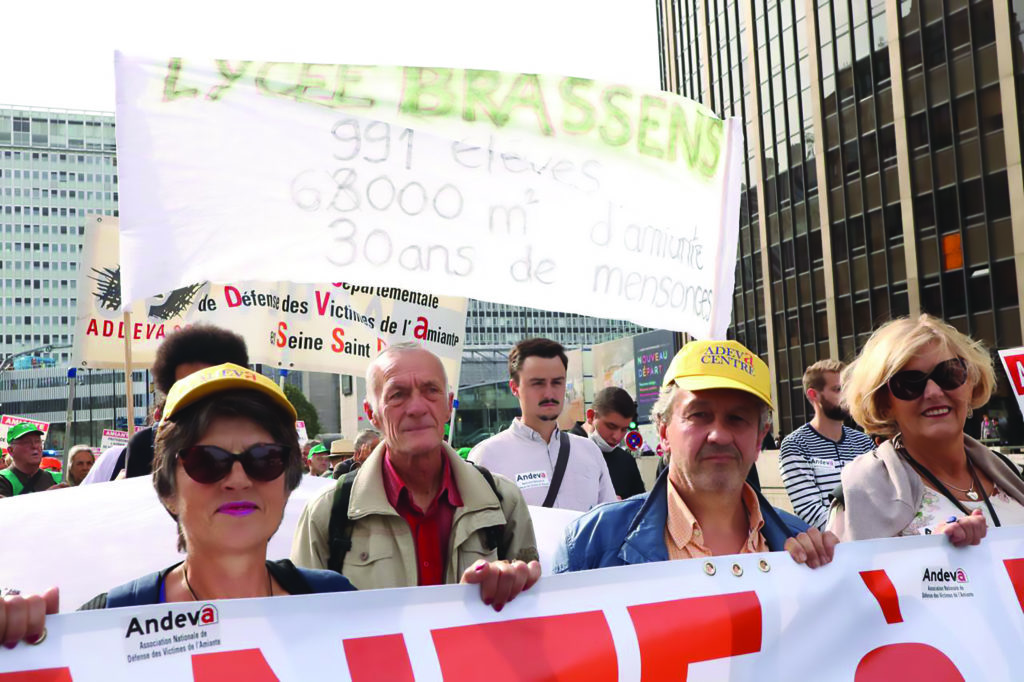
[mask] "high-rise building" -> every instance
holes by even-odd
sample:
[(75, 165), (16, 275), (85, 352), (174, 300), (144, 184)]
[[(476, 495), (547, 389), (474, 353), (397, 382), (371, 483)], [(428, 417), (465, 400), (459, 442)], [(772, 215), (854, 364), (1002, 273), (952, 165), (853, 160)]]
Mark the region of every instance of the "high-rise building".
[(113, 115), (58, 109), (0, 108), (0, 304), (0, 358), (40, 347), (52, 346), (54, 350), (38, 352), (41, 357), (52, 357), (60, 367), (68, 364), (77, 304), (77, 279), (86, 215), (117, 215), (117, 172)]
[[(800, 385), (804, 367), (824, 357), (852, 360), (874, 329), (890, 318), (927, 312), (940, 317), (993, 349), (1021, 345), (1024, 310), (1018, 305), (1024, 289), (1024, 185), (1021, 166), (1021, 108), (1024, 104), (1024, 54), (1018, 3), (1005, 0), (871, 0), (659, 0), (663, 87), (704, 103), (721, 116), (741, 117), (745, 133), (739, 248), (731, 335), (765, 358), (773, 372), (779, 428), (787, 434), (813, 416)], [(1019, 425), (1020, 416), (1003, 379), (990, 407)]]
[[(95, 112), (0, 106), (0, 354), (0, 411), (50, 422), (66, 422), (68, 386), (65, 369), (69, 366), (78, 299), (77, 279), (87, 215), (117, 215), (117, 169), (113, 115)], [(124, 424), (124, 374), (103, 370), (82, 370), (76, 379), (75, 420), (79, 423), (74, 436), (99, 443), (101, 429), (114, 427), (118, 413)], [(133, 389), (136, 420), (145, 418), (149, 391), (144, 371), (135, 371)], [(59, 435), (53, 444), (64, 445)], [(37, 364), (39, 369), (20, 369)]]

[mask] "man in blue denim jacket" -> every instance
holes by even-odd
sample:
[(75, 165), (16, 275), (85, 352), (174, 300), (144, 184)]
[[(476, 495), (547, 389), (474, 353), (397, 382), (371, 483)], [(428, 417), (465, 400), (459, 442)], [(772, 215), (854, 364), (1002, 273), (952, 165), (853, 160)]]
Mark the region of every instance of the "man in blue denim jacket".
[(554, 573), (621, 565), (733, 554), (787, 550), (796, 561), (814, 568), (831, 562), (837, 538), (830, 533), (821, 533), (795, 516), (774, 508), (745, 481), (771, 423), (770, 378), (766, 363), (736, 341), (697, 341), (687, 344), (672, 361), (666, 374), (659, 400), (652, 410), (663, 449), (668, 452), (671, 461), (650, 492), (595, 508), (569, 525), (555, 558)]

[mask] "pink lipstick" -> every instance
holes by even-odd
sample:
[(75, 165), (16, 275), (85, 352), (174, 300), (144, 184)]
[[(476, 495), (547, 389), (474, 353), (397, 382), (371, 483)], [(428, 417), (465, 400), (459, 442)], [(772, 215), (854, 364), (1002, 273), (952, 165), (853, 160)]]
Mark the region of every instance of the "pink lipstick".
[(223, 513), (234, 516), (244, 516), (253, 512), (257, 509), (256, 505), (250, 502), (232, 502), (220, 506), (217, 511)]

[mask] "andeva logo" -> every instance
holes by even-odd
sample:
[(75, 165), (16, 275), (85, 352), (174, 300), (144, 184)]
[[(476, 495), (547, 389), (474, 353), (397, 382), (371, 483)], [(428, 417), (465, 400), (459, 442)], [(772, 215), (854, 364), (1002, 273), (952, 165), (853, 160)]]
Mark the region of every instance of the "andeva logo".
[(752, 354), (748, 352), (744, 352), (740, 350), (722, 345), (715, 345), (707, 348), (701, 357), (702, 364), (715, 364), (730, 365), (735, 368), (745, 372), (752, 376), (755, 374)]
[(962, 568), (953, 570), (937, 568), (930, 569), (925, 567), (922, 581), (937, 582), (948, 582), (965, 583), (970, 582), (966, 573)]
[(161, 618), (152, 618), (142, 621), (137, 617), (131, 618), (125, 637), (128, 638), (133, 634), (143, 635), (156, 634), (192, 627), (210, 625), (218, 623), (218, 610), (211, 604), (205, 604), (195, 611), (176, 614), (170, 611)]

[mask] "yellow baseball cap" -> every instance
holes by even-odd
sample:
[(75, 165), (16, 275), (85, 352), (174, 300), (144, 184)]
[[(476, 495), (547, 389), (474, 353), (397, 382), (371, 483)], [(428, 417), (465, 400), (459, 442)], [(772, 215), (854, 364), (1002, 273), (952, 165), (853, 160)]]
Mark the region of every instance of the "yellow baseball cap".
[(663, 379), (663, 386), (675, 385), (686, 390), (692, 391), (722, 388), (741, 390), (756, 396), (772, 408), (769, 370), (765, 362), (743, 345), (735, 341), (694, 341), (687, 344), (673, 358)]
[(275, 382), (266, 377), (247, 368), (231, 363), (226, 363), (198, 371), (174, 383), (167, 397), (161, 417), (165, 420), (169, 419), (189, 405), (212, 394), (228, 390), (241, 389), (258, 391), (268, 396), (295, 419), (297, 415), (295, 409)]

